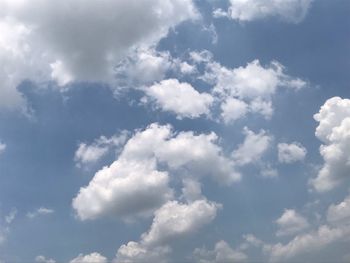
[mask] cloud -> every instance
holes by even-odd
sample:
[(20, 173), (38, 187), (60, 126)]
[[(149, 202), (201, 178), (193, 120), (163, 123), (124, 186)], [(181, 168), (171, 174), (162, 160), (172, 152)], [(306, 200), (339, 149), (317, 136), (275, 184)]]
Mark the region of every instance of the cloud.
[(149, 245), (160, 245), (168, 242), (181, 236), (187, 235), (197, 231), (202, 227), (212, 221), (216, 216), (217, 211), (221, 206), (215, 203), (209, 202), (206, 200), (197, 200), (188, 204), (183, 204), (176, 201), (171, 201), (163, 205), (160, 209), (156, 211), (150, 230), (142, 235), (142, 243)]
[[(70, 1), (66, 0), (57, 2), (37, 0), (31, 1), (23, 1), (1, 0), (0, 23), (0, 31), (2, 38), (0, 42), (0, 62), (5, 68), (0, 74), (1, 86), (0, 107), (5, 108), (13, 108), (23, 105), (24, 99), (16, 88), (24, 79), (28, 79), (39, 82), (54, 80), (59, 85), (65, 85), (73, 81), (113, 82), (115, 72), (114, 67), (127, 55), (129, 51), (138, 47), (146, 47), (154, 45), (163, 37), (167, 35), (169, 29), (188, 19), (195, 19), (199, 16), (192, 0), (148, 0), (140, 2), (136, 0), (126, 1), (114, 1), (110, 0), (102, 1)], [(129, 30), (130, 26), (134, 30)]]
[(42, 255), (40, 255), (35, 258), (35, 262), (40, 263), (56, 263), (56, 261), (52, 259), (49, 259)]
[(273, 113), (272, 98), (278, 89), (285, 88), (293, 90), (298, 90), (306, 86), (306, 82), (298, 78), (292, 77), (286, 74), (284, 66), (276, 61), (272, 61), (269, 65), (264, 66), (260, 64), (259, 59), (248, 63), (245, 67), (240, 67), (232, 69), (227, 68), (221, 65), (217, 62), (213, 61), (212, 54), (208, 51), (192, 52), (189, 54), (195, 62), (205, 64), (205, 73), (199, 78), (213, 86), (212, 93), (221, 104), (221, 116), (226, 123), (232, 122), (245, 116), (249, 113), (260, 114), (266, 119), (270, 119)]
[[(141, 47), (134, 50), (130, 51), (128, 56), (119, 63), (118, 64), (115, 69), (116, 79), (118, 86), (126, 87), (148, 85), (161, 80), (165, 78), (166, 73), (170, 70), (175, 70), (179, 63), (171, 57), (170, 53), (165, 51), (161, 52), (155, 50), (154, 47)], [(185, 71), (190, 71), (190, 65), (187, 66), (189, 67), (183, 66)]]
[(256, 245), (262, 248), (264, 254), (268, 256), (270, 262), (293, 262), (302, 260), (303, 255), (308, 254), (319, 253), (319, 251), (334, 244), (341, 242), (349, 242), (350, 228), (349, 220), (350, 218), (349, 208), (350, 200), (349, 194), (343, 201), (338, 204), (333, 204), (328, 207), (327, 214), (327, 222), (321, 224), (314, 229), (307, 231), (309, 224), (306, 219), (302, 217), (293, 210), (286, 210), (283, 214), (277, 221), (280, 227), (278, 234), (280, 231), (280, 236), (291, 235), (295, 236), (291, 240), (284, 244), (280, 242), (273, 244), (269, 244), (259, 240)]
[(106, 263), (108, 262), (107, 258), (103, 256), (96, 252), (86, 255), (80, 254), (75, 258), (70, 261), (70, 263)]
[(314, 119), (319, 123), (315, 133), (316, 137), (322, 141), (323, 143), (320, 148), (320, 153), (324, 160), (324, 163), (317, 176), (311, 180), (311, 183), (317, 191), (328, 191), (339, 185), (349, 178), (350, 170), (350, 132), (349, 134), (350, 126), (350, 99), (343, 99), (339, 97), (334, 97), (327, 100), (318, 113), (314, 115)]
[(208, 115), (210, 111), (210, 107), (212, 104), (214, 99), (210, 94), (206, 93), (200, 93), (195, 89), (188, 83), (182, 83), (175, 79), (167, 79), (153, 85), (144, 89), (144, 90), (148, 97), (155, 101), (156, 105), (164, 111), (174, 112), (178, 118), (196, 118), (202, 115)]
[(259, 131), (259, 133), (255, 133), (246, 127), (244, 129), (245, 138), (243, 143), (238, 146), (238, 147), (232, 154), (233, 159), (237, 165), (241, 166), (256, 162), (260, 160), (262, 156), (269, 148), (272, 141), (272, 137), (263, 130)]
[(307, 12), (310, 7), (312, 0), (230, 0), (230, 5), (227, 11), (220, 9), (214, 10), (214, 17), (227, 17), (235, 20), (244, 21), (251, 21), (261, 19), (268, 17), (279, 17), (288, 22), (297, 23), (301, 22), (304, 18), (306, 16)]
[(222, 111), (221, 115), (225, 123), (229, 123), (234, 121), (243, 117), (247, 114), (248, 110), (248, 104), (241, 100), (234, 98), (228, 98), (221, 106)]
[[(169, 187), (169, 172), (181, 169), (189, 172), (190, 176), (211, 176), (220, 183), (226, 184), (231, 183), (240, 179), (240, 175), (235, 172), (232, 162), (223, 156), (221, 148), (215, 144), (217, 137), (214, 133), (196, 135), (191, 132), (181, 132), (175, 135), (170, 125), (163, 126), (152, 124), (144, 130), (136, 132), (134, 136), (128, 140), (117, 160), (110, 165), (97, 172), (87, 187), (81, 188), (78, 194), (73, 200), (73, 207), (81, 220), (92, 219), (101, 216), (111, 214), (122, 217), (134, 215), (146, 215), (153, 211), (167, 201), (172, 198), (173, 192)], [(159, 170), (158, 164), (166, 164), (169, 170)]]
[(279, 143), (278, 146), (278, 158), (279, 162), (284, 163), (291, 163), (304, 160), (305, 157), (307, 153), (307, 150), (299, 143), (295, 142), (290, 144), (284, 143)]
[(207, 250), (203, 248), (196, 248), (193, 253), (196, 262), (201, 263), (220, 263), (233, 262), (231, 263), (238, 262), (246, 262), (247, 260), (247, 255), (241, 251), (237, 250), (235, 250), (228, 245), (225, 241), (222, 240), (217, 242), (214, 249), (212, 250)]
[(334, 204), (330, 205), (327, 211), (327, 221), (334, 225), (343, 224), (349, 224), (350, 216), (350, 195), (343, 200), (343, 201), (338, 204)]
[(12, 208), (9, 214), (5, 217), (5, 221), (7, 224), (11, 224), (14, 220), (16, 218), (17, 212), (18, 212), (16, 208)]
[(0, 142), (0, 154), (1, 154), (5, 151), (7, 146), (6, 145), (5, 143)]
[(135, 262), (139, 261), (166, 262), (168, 256), (171, 251), (170, 243), (196, 233), (199, 229), (208, 224), (216, 217), (217, 211), (222, 207), (219, 204), (203, 199), (188, 203), (181, 203), (177, 201), (169, 201), (156, 211), (153, 220), (152, 224), (148, 232), (142, 234), (139, 242), (130, 242), (126, 245), (122, 245), (119, 249), (116, 256), (116, 262)]
[(117, 148), (125, 143), (127, 136), (127, 131), (123, 131), (118, 134), (113, 135), (112, 137), (108, 138), (104, 136), (100, 136), (99, 138), (94, 140), (93, 144), (80, 143), (75, 153), (74, 159), (77, 167), (82, 167), (89, 164), (94, 163), (101, 159), (105, 155), (113, 148)]
[(41, 207), (36, 210), (32, 212), (28, 212), (26, 215), (27, 217), (32, 219), (33, 218), (40, 216), (42, 216), (52, 214), (55, 212), (53, 209), (42, 207)]
[(277, 219), (276, 222), (279, 228), (276, 234), (278, 236), (284, 236), (293, 235), (301, 232), (309, 227), (309, 224), (307, 220), (302, 216), (292, 209), (286, 209), (279, 219)]
[(146, 262), (156, 262), (163, 263), (168, 262), (168, 258), (171, 251), (170, 247), (166, 246), (162, 246), (151, 248), (146, 247), (138, 242), (130, 241), (126, 245), (122, 245), (118, 250), (114, 263), (123, 263)]

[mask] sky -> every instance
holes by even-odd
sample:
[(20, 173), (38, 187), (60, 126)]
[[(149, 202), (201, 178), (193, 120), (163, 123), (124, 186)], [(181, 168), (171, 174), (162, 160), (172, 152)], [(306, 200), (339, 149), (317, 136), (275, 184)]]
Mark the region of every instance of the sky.
[(350, 2), (345, 0), (86, 0), (0, 0), (0, 262), (76, 263), (173, 262), (221, 263), (232, 262), (350, 262), (350, 75)]

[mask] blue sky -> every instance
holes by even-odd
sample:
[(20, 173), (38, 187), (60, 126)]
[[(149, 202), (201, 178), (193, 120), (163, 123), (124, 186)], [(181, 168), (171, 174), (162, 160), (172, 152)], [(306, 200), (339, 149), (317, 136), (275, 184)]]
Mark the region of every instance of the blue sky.
[(212, 0), (78, 1), (18, 1), (0, 0), (0, 173), (0, 262), (97, 262), (349, 262), (350, 206), (349, 182), (350, 170), (350, 97), (349, 93), (350, 5), (349, 1), (305, 0), (232, 0), (226, 1)]

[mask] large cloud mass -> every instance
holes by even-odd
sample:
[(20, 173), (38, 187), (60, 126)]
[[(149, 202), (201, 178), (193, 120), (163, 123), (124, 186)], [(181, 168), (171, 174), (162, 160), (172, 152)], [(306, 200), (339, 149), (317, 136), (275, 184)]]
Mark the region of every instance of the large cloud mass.
[[(157, 124), (152, 124), (146, 130), (137, 132), (127, 143), (116, 161), (112, 163), (109, 167), (105, 167), (96, 173), (88, 186), (81, 188), (73, 203), (73, 207), (81, 220), (92, 219), (103, 215), (112, 214), (119, 216), (126, 216), (138, 214), (145, 214), (157, 208), (172, 197), (172, 191), (169, 187), (169, 172), (180, 169), (191, 176), (201, 176), (206, 175), (211, 176), (220, 183), (225, 184), (231, 183), (240, 179), (240, 174), (236, 173), (232, 162), (222, 154), (222, 150), (216, 143), (218, 137), (213, 133), (196, 135), (192, 132), (182, 132), (175, 134), (170, 126), (161, 126)], [(164, 171), (164, 164), (168, 169)]]
[(73, 1), (65, 0), (61, 1), (29, 0), (18, 1), (8, 0), (0, 0), (0, 31), (2, 38), (0, 42), (0, 62), (4, 68), (0, 74), (1, 85), (0, 90), (0, 107), (12, 107), (20, 105), (23, 100), (21, 96), (15, 89), (22, 80), (27, 78), (39, 81), (54, 79), (61, 86), (75, 80), (82, 81), (99, 81), (108, 82), (112, 80), (114, 73), (113, 68), (127, 53), (131, 48), (156, 44), (158, 40), (165, 36), (170, 28), (185, 20), (198, 17), (192, 0), (149, 0), (141, 1), (135, 0), (121, 1), (105, 0), (101, 1), (91, 0), (86, 1), (78, 0)]
[(323, 143), (320, 148), (320, 152), (324, 160), (324, 164), (317, 176), (311, 182), (317, 191), (326, 191), (335, 187), (343, 182), (350, 177), (350, 99), (343, 99), (339, 97), (333, 97), (325, 102), (318, 113), (314, 117), (319, 124), (316, 130), (316, 135)]

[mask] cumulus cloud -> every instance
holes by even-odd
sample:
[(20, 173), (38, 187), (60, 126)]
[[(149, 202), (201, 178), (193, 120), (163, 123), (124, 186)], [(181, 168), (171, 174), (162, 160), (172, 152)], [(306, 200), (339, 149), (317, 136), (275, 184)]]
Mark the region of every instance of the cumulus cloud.
[(338, 204), (333, 204), (328, 208), (327, 215), (327, 221), (332, 224), (334, 225), (343, 224), (349, 224), (350, 216), (350, 195), (343, 200), (343, 201)]
[(237, 149), (233, 151), (232, 156), (236, 164), (240, 166), (245, 165), (259, 161), (263, 155), (268, 149), (272, 141), (272, 137), (265, 132), (267, 131), (262, 130), (257, 133), (255, 133), (246, 127), (244, 129), (245, 138), (243, 143), (239, 145)]
[(283, 214), (277, 221), (280, 227), (278, 234), (280, 231), (280, 236), (291, 235), (295, 236), (284, 244), (280, 242), (273, 244), (269, 244), (259, 240), (256, 242), (256, 246), (261, 247), (263, 252), (271, 262), (293, 262), (302, 260), (302, 256), (306, 254), (318, 253), (321, 250), (331, 245), (341, 242), (349, 242), (350, 226), (349, 222), (350, 216), (349, 208), (350, 200), (349, 194), (345, 199), (338, 204), (333, 204), (328, 207), (326, 216), (327, 222), (321, 224), (314, 229), (308, 230), (309, 224), (307, 220), (293, 210), (286, 210)]
[[(138, 131), (125, 145), (117, 160), (110, 165), (97, 172), (87, 187), (82, 187), (73, 201), (73, 207), (81, 220), (92, 219), (103, 215), (112, 214), (122, 217), (134, 215), (146, 215), (153, 211), (172, 198), (173, 192), (169, 186), (169, 172), (176, 170), (188, 171), (191, 176), (200, 176), (207, 175), (224, 184), (231, 183), (240, 179), (240, 174), (236, 173), (232, 162), (222, 154), (222, 150), (216, 143), (218, 138), (214, 133), (196, 135), (191, 132), (174, 133), (169, 125), (163, 126), (153, 124), (142, 131)], [(169, 170), (160, 170), (159, 165), (166, 165)]]
[(246, 262), (247, 260), (247, 255), (241, 251), (240, 250), (236, 250), (230, 247), (225, 241), (222, 240), (217, 242), (214, 249), (212, 250), (207, 250), (203, 248), (196, 248), (193, 253), (196, 262), (201, 263), (220, 263), (233, 262), (231, 263), (238, 262)]
[(178, 118), (196, 118), (202, 115), (208, 115), (210, 111), (210, 107), (212, 104), (214, 99), (210, 94), (206, 93), (200, 93), (188, 83), (182, 83), (175, 79), (167, 79), (153, 85), (144, 89), (144, 90), (148, 97), (155, 101), (157, 107), (165, 111), (174, 112)]
[(271, 62), (269, 65), (264, 66), (260, 64), (259, 59), (248, 63), (244, 68), (243, 66), (232, 69), (227, 68), (221, 65), (217, 62), (213, 61), (211, 53), (206, 50), (201, 52), (191, 52), (192, 59), (197, 63), (205, 63), (205, 73), (199, 78), (213, 86), (212, 92), (221, 104), (221, 116), (226, 123), (232, 122), (245, 116), (249, 113), (261, 114), (264, 118), (269, 119), (273, 113), (272, 98), (279, 88), (287, 88), (293, 90), (298, 90), (306, 86), (306, 82), (298, 78), (292, 77), (286, 74), (284, 66), (276, 61)]
[[(134, 50), (130, 51), (128, 56), (124, 59), (116, 66), (115, 71), (116, 79), (118, 86), (126, 87), (131, 86), (140, 86), (149, 84), (153, 84), (155, 81), (159, 81), (163, 79), (169, 70), (176, 70), (177, 67), (180, 66), (178, 61), (174, 60), (168, 52), (163, 51), (163, 52), (156, 51), (153, 47), (141, 47)], [(186, 65), (184, 65), (184, 71), (189, 70), (190, 64), (186, 69)]]
[(305, 157), (307, 153), (307, 150), (299, 143), (295, 142), (290, 144), (284, 143), (279, 143), (278, 146), (278, 158), (279, 162), (284, 163), (291, 163), (304, 160)]
[(107, 258), (103, 256), (96, 252), (86, 255), (80, 254), (75, 258), (70, 261), (70, 263), (106, 263), (108, 262)]
[(141, 236), (144, 244), (152, 245), (159, 245), (170, 241), (184, 235), (187, 235), (198, 230), (205, 225), (211, 222), (216, 216), (217, 211), (221, 206), (215, 203), (204, 200), (197, 200), (188, 204), (183, 204), (176, 201), (171, 201), (167, 203), (158, 210), (155, 213), (154, 219), (149, 231)]
[(32, 219), (33, 218), (40, 216), (49, 215), (54, 213), (55, 211), (53, 209), (42, 207), (39, 208), (32, 212), (28, 212), (26, 215), (27, 217)]
[(228, 17), (235, 20), (242, 21), (251, 21), (260, 19), (268, 17), (279, 17), (286, 21), (294, 23), (298, 23), (302, 21), (306, 15), (309, 8), (313, 0), (230, 0), (230, 5), (227, 11), (220, 9), (216, 9), (214, 12), (214, 17)]
[(305, 218), (294, 210), (292, 209), (286, 209), (279, 219), (277, 219), (276, 222), (279, 228), (276, 234), (278, 236), (284, 236), (293, 235), (301, 232), (309, 227), (309, 224), (306, 218)]
[(143, 233), (139, 242), (130, 242), (126, 245), (122, 245), (119, 249), (116, 256), (116, 262), (131, 262), (155, 260), (158, 262), (166, 262), (168, 255), (171, 251), (170, 243), (195, 233), (201, 228), (211, 222), (216, 216), (218, 210), (222, 205), (203, 199), (188, 203), (181, 203), (177, 201), (169, 201), (156, 211), (150, 228), (147, 233)]
[[(196, 19), (198, 15), (192, 0), (178, 0), (174, 1), (166, 0), (148, 0), (141, 3), (137, 0), (127, 1), (71, 1), (61, 1), (57, 2), (37, 0), (31, 1), (23, 1), (1, 0), (0, 23), (0, 31), (2, 38), (0, 42), (0, 61), (5, 67), (0, 76), (2, 85), (1, 90), (0, 102), (1, 107), (12, 108), (23, 104), (22, 95), (15, 89), (22, 80), (29, 79), (40, 82), (54, 79), (60, 85), (65, 85), (73, 81), (99, 81), (111, 83), (114, 77), (114, 68), (128, 53), (132, 49), (154, 45), (167, 34), (169, 29), (188, 19)], [(130, 26), (134, 30), (129, 30)]]
[(113, 135), (112, 137), (108, 138), (104, 136), (101, 136), (92, 143), (90, 144), (84, 143), (80, 143), (75, 153), (74, 160), (76, 163), (77, 167), (82, 167), (89, 164), (96, 162), (109, 152), (113, 148), (117, 148), (125, 143), (127, 136), (127, 131), (123, 131), (118, 134)]
[(320, 148), (320, 153), (324, 160), (324, 163), (317, 176), (311, 180), (311, 183), (317, 191), (325, 191), (330, 190), (337, 186), (349, 178), (350, 172), (350, 132), (349, 134), (350, 126), (350, 99), (343, 99), (339, 97), (333, 97), (326, 101), (318, 113), (314, 115), (314, 119), (319, 123), (315, 133), (316, 137), (322, 141), (323, 143)]

